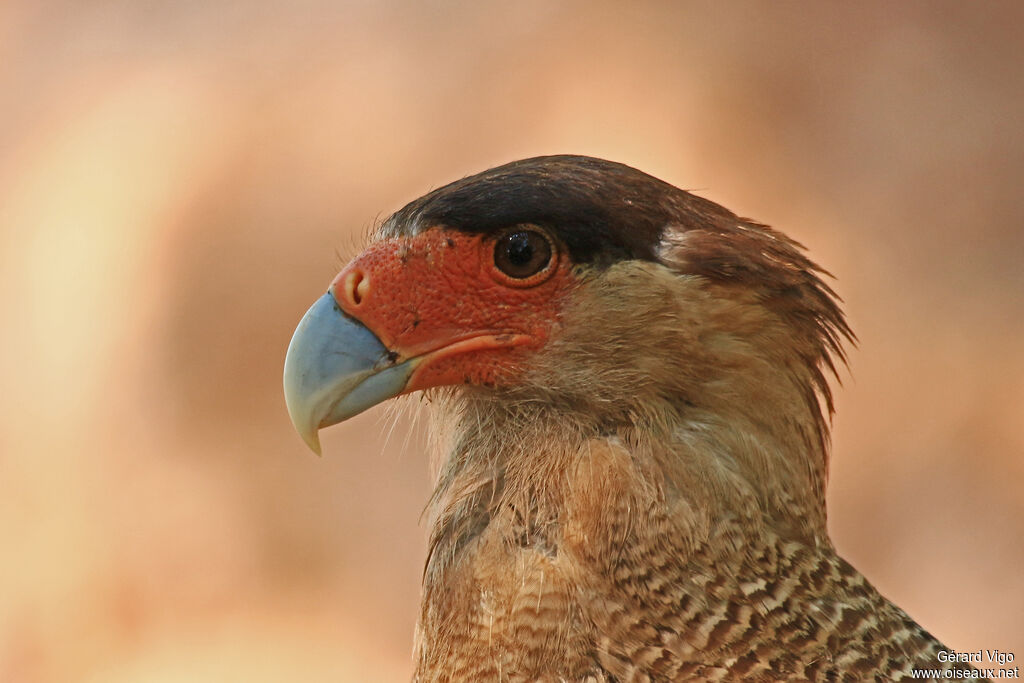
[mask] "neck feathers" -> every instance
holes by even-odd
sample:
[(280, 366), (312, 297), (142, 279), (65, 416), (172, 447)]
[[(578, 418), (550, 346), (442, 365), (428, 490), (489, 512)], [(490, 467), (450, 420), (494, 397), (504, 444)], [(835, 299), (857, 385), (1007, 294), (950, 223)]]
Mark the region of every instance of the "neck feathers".
[(665, 229), (658, 262), (635, 260), (579, 270), (581, 284), (562, 311), (558, 331), (530, 362), (518, 386), (502, 388), (458, 387), (435, 391), (434, 431), (439, 455), (437, 485), (431, 507), (436, 521), (432, 547), (451, 555), (485, 526), (498, 507), (510, 505), (541, 528), (576, 482), (573, 470), (595, 443), (610, 443), (626, 452), (643, 475), (640, 493), (669, 505), (681, 499), (693, 513), (695, 530), (739, 514), (779, 535), (815, 545), (827, 544), (824, 501), (832, 398), (826, 374), (835, 373), (834, 357), (844, 361), (842, 341), (853, 339), (834, 294), (796, 243), (766, 227), (741, 220), (717, 206), (689, 195), (687, 210), (700, 212), (700, 229)]

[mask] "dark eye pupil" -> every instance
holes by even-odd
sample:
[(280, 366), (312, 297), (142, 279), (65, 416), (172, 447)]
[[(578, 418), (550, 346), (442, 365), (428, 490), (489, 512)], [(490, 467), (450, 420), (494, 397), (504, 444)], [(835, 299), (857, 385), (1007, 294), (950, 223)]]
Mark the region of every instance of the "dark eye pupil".
[(494, 259), (497, 267), (508, 276), (519, 279), (526, 278), (543, 270), (550, 263), (552, 252), (551, 244), (545, 236), (535, 230), (518, 230), (500, 237), (496, 245)]
[(515, 233), (508, 238), (506, 244), (506, 252), (508, 260), (512, 265), (519, 266), (526, 266), (532, 259), (534, 251), (529, 238), (526, 233)]

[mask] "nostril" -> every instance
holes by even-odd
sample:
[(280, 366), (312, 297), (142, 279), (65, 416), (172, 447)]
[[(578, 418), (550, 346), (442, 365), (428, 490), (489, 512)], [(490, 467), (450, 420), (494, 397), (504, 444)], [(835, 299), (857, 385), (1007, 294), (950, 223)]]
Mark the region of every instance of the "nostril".
[(361, 270), (353, 270), (345, 279), (345, 295), (352, 304), (357, 306), (360, 305), (369, 292), (369, 283), (368, 279)]
[(369, 294), (369, 279), (359, 272), (357, 283), (356, 281), (354, 296), (356, 303), (360, 302)]

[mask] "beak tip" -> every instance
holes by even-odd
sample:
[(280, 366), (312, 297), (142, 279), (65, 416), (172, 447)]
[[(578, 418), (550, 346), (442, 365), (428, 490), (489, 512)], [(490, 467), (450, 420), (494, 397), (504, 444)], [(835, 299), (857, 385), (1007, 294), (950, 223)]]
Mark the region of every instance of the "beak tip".
[(311, 433), (302, 435), (303, 440), (305, 443), (316, 456), (322, 457), (322, 449), (317, 429)]
[(312, 415), (307, 414), (297, 415), (292, 405), (288, 405), (292, 425), (306, 446), (318, 456), (322, 455), (322, 449), (319, 437), (319, 428), (311, 422)]
[(319, 436), (319, 428), (316, 422), (318, 418), (315, 408), (297, 388), (286, 370), (284, 388), (286, 408), (293, 426), (305, 444), (317, 455), (322, 455), (322, 451)]

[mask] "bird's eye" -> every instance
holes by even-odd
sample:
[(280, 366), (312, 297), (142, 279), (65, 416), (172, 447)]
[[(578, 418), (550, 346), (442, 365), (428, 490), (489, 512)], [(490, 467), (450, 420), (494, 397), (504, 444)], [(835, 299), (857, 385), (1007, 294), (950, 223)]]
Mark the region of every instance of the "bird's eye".
[(551, 263), (553, 252), (550, 240), (541, 232), (530, 229), (518, 229), (504, 235), (497, 240), (494, 253), (494, 263), (499, 270), (510, 278), (519, 279), (526, 279), (542, 271)]

